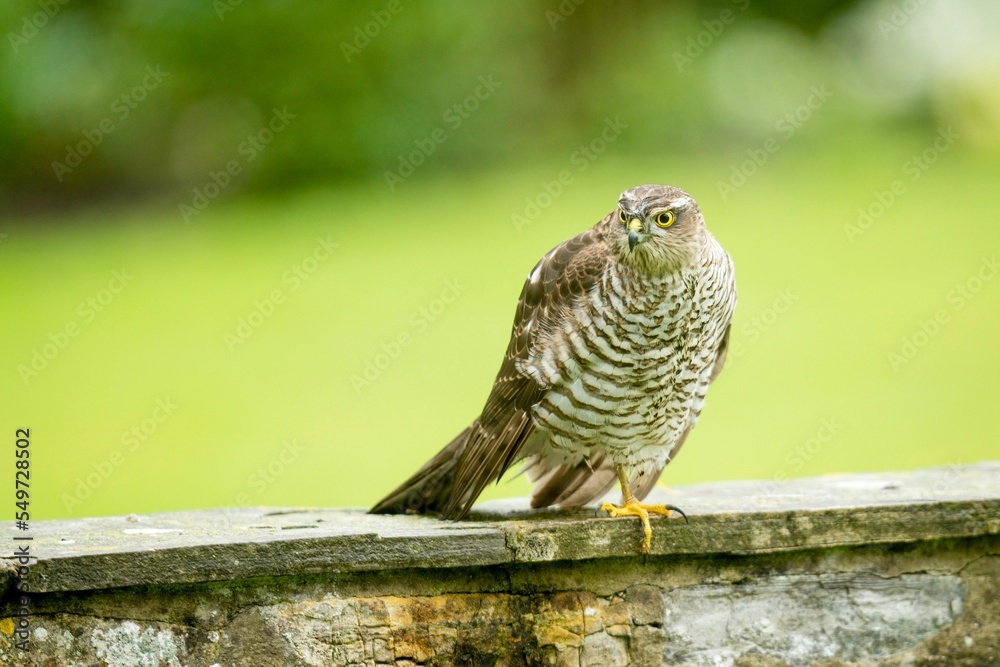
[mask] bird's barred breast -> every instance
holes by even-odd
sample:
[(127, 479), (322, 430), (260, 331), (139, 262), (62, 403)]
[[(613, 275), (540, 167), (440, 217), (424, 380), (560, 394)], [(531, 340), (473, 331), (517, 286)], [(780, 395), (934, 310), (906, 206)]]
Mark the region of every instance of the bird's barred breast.
[(552, 332), (528, 359), (527, 371), (550, 387), (533, 414), (544, 437), (536, 440), (536, 446), (550, 458), (577, 461), (598, 450), (608, 453), (615, 462), (633, 466), (665, 465), (681, 435), (697, 418), (703, 405), (717, 351), (736, 304), (728, 256), (723, 266), (708, 263), (633, 286), (613, 268), (607, 272), (589, 298), (578, 303), (561, 331)]

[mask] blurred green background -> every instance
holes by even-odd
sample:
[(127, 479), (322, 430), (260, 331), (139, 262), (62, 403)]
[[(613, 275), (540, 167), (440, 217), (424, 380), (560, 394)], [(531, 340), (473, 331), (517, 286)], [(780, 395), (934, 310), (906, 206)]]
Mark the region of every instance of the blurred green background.
[[(573, 2), (181, 2), (15, 0), (0, 7), (5, 42), (0, 50), (0, 298), (5, 318), (0, 401), (12, 451), (15, 427), (32, 428), (34, 519), (236, 505), (369, 506), (448, 442), (481, 409), (501, 360), (521, 283), (540, 255), (611, 211), (621, 190), (646, 181), (676, 184), (696, 196), (713, 231), (735, 259), (740, 293), (731, 358), (686, 449), (662, 477), (668, 486), (736, 478), (773, 479), (827, 473), (911, 468), (997, 458), (1000, 426), (997, 404), (1000, 219), (1000, 6), (986, 0), (866, 1)], [(522, 477), (490, 489), (485, 497), (525, 494), (529, 484)]]

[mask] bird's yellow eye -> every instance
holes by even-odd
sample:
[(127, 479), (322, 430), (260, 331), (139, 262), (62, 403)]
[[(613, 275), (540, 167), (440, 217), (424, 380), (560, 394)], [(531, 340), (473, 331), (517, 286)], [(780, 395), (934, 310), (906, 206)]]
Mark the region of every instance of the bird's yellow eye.
[(655, 219), (657, 226), (664, 228), (670, 227), (674, 223), (675, 217), (673, 211), (666, 211), (657, 215)]
[(620, 221), (622, 224), (626, 224), (627, 220), (626, 215), (622, 209), (619, 209), (618, 217)]

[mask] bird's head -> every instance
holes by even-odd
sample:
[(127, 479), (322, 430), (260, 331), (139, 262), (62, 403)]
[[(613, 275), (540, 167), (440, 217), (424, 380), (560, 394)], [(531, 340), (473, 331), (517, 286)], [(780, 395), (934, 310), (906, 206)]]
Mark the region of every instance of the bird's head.
[(671, 186), (648, 184), (632, 188), (621, 193), (617, 210), (613, 212), (610, 220), (611, 242), (622, 262), (649, 273), (664, 273), (672, 271), (693, 261), (704, 246), (706, 232), (704, 219), (696, 202), (686, 192)]

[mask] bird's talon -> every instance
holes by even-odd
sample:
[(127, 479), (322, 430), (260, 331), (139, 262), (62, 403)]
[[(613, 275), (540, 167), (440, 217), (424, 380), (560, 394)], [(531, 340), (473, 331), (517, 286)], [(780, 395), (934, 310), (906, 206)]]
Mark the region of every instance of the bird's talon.
[(642, 521), (644, 537), (641, 550), (644, 557), (649, 553), (651, 545), (652, 530), (649, 519), (649, 513), (669, 516), (671, 511), (677, 511), (687, 519), (683, 512), (671, 505), (658, 504), (654, 505), (647, 505), (633, 499), (618, 507), (607, 501), (603, 502), (600, 509), (608, 512), (612, 518), (623, 516), (637, 516)]
[(619, 508), (608, 501), (604, 501), (598, 510), (603, 511), (608, 511), (611, 517), (615, 517), (619, 516), (618, 512)]
[(677, 511), (683, 515), (683, 512), (672, 506), (659, 505), (650, 505), (642, 503), (636, 500), (632, 500), (621, 506), (614, 505), (607, 501), (603, 502), (599, 509), (608, 512), (613, 516), (640, 516), (651, 513), (665, 516), (669, 516), (671, 511)]

